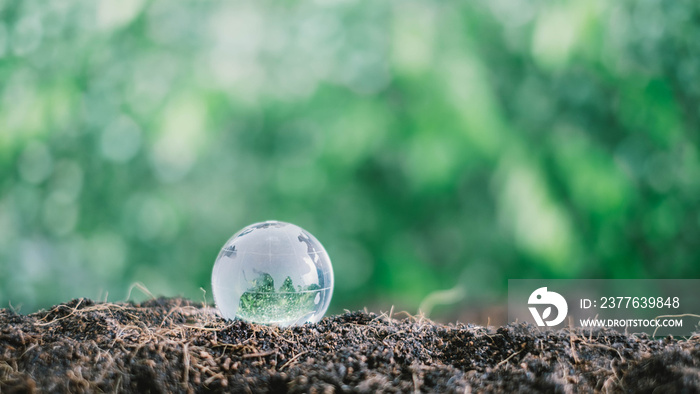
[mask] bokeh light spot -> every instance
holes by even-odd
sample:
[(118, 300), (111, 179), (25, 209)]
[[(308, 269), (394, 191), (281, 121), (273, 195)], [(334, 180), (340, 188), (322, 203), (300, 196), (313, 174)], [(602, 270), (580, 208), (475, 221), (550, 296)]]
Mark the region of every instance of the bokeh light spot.
[(102, 134), (100, 142), (100, 149), (103, 156), (109, 160), (122, 163), (127, 161), (134, 157), (140, 148), (141, 142), (141, 131), (138, 125), (128, 116), (121, 115), (106, 127)]
[(53, 170), (53, 159), (46, 144), (38, 141), (32, 141), (27, 145), (19, 159), (18, 167), (20, 175), (24, 181), (33, 184), (37, 184), (42, 182), (50, 176)]

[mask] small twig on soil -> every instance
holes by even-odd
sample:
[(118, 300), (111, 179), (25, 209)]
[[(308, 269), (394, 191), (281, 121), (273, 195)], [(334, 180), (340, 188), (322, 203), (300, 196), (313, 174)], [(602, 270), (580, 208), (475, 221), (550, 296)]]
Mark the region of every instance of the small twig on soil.
[(58, 321), (66, 319), (70, 317), (75, 314), (79, 307), (82, 303), (85, 300), (81, 298), (76, 305), (69, 314), (63, 317), (55, 319), (49, 322), (43, 323), (36, 323), (36, 325), (40, 326), (44, 326), (49, 325)]
[(574, 342), (574, 338), (579, 338), (570, 329), (569, 333), (569, 337), (570, 349), (573, 357), (576, 364), (580, 363), (580, 360), (575, 349)]
[(304, 354), (308, 353), (310, 351), (304, 351), (299, 353), (293, 357), (288, 361), (280, 367), (280, 371), (292, 363)]
[(272, 350), (272, 351), (256, 353), (246, 354), (241, 357), (244, 358), (263, 357), (275, 354), (279, 353), (278, 352), (277, 350)]
[(202, 308), (206, 308), (208, 304), (207, 305), (206, 296), (206, 290), (202, 287), (200, 287), (201, 292), (202, 290), (203, 295), (203, 299)]
[(183, 359), (184, 371), (183, 375), (184, 385), (187, 386), (188, 384), (189, 376), (190, 360), (188, 348), (188, 344), (186, 342), (183, 346)]
[(134, 282), (130, 287), (128, 291), (126, 299), (127, 301), (130, 299), (132, 290), (135, 288), (137, 288), (143, 292), (145, 294), (153, 299), (157, 298), (149, 291), (145, 285), (140, 282)]
[(178, 307), (172, 307), (163, 319), (160, 325), (161, 329), (163, 327), (169, 317), (174, 313), (176, 309), (181, 309)]
[(281, 339), (291, 344), (297, 344), (297, 342), (289, 340), (281, 336), (280, 335), (277, 331), (278, 330), (271, 328), (273, 327), (262, 326), (264, 327), (263, 331), (265, 329), (269, 329), (269, 331), (267, 331), (276, 337), (276, 338)]
[(214, 375), (205, 380), (203, 385), (208, 386), (213, 382), (218, 379), (220, 380), (224, 380), (226, 379), (224, 375), (222, 373), (218, 373)]
[(397, 335), (406, 333), (405, 329), (400, 331), (396, 331), (398, 332), (391, 333), (384, 337), (382, 340), (383, 341), (392, 336), (393, 335)]
[[(486, 333), (484, 333), (485, 336), (489, 338), (494, 345), (496, 345), (496, 343), (492, 336)], [(492, 335), (495, 335), (493, 336), (500, 335), (498, 336), (502, 335), (497, 333)]]
[(25, 355), (31, 350), (39, 346), (39, 344), (35, 343), (24, 351), (20, 357), (21, 358)]
[(400, 312), (396, 312), (397, 318), (395, 319), (398, 319), (398, 315), (402, 314), (406, 316), (405, 318), (412, 319), (410, 320), (416, 321), (416, 317), (408, 312), (406, 311), (398, 311)]
[(607, 350), (614, 351), (619, 355), (620, 359), (624, 361), (625, 359), (620, 351), (610, 346), (605, 345), (596, 343), (582, 342), (580, 343), (588, 346), (595, 347), (596, 347)]
[(512, 354), (505, 359), (500, 362), (496, 365), (494, 369), (496, 369), (500, 367), (502, 365), (506, 363), (512, 358), (522, 352), (525, 349), (521, 349), (521, 350)]
[(420, 382), (419, 382), (417, 374), (414, 372), (412, 374), (412, 378), (414, 386), (414, 393), (419, 393), (420, 391)]
[[(188, 325), (183, 325), (182, 327), (190, 329), (202, 330), (203, 331), (217, 332), (223, 329), (220, 328), (200, 327)], [(224, 327), (225, 330), (228, 327)]]

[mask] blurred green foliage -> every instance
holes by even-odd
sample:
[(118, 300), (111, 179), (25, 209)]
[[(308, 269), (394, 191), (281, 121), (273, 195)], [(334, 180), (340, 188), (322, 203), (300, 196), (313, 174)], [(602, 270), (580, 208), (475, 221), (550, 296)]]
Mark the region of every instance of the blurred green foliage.
[(227, 238), (247, 224), (272, 219), (295, 223), (312, 232), (324, 244), (334, 263), (337, 284), (330, 311), (395, 304), (413, 311), (432, 291), (459, 288), (456, 309), (504, 295), (507, 278), (538, 277), (646, 278), (698, 277), (700, 236), (700, 3), (691, 0), (553, 1), (480, 0), (467, 2), (354, 0), (205, 2), (197, 1), (0, 1), (0, 305), (21, 304), (24, 313), (76, 297), (123, 299), (130, 284), (139, 280), (155, 294), (202, 299), (200, 286), (209, 291), (212, 262)]

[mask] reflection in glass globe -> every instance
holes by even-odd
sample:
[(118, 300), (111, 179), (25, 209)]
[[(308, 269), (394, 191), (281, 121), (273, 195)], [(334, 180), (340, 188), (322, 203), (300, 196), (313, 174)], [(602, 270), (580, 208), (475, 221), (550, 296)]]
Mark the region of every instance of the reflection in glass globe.
[(328, 308), (333, 290), (333, 272), (329, 256), (319, 241), (312, 235), (296, 225), (275, 221), (268, 221), (251, 225), (243, 229), (228, 240), (217, 257), (212, 274), (212, 290), (216, 304), (224, 318), (231, 319), (237, 318), (254, 323), (287, 326), (319, 321)]

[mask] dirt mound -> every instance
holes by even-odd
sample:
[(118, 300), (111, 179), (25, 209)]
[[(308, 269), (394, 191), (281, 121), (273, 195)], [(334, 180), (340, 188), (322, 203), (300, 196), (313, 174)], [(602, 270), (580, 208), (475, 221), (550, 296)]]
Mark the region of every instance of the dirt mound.
[(222, 320), (213, 309), (184, 299), (157, 299), (140, 304), (122, 303), (95, 303), (86, 299), (78, 299), (42, 312), (24, 316), (0, 309), (0, 392), (136, 392), (145, 393), (229, 391), (233, 392), (318, 393), (349, 392), (456, 392), (485, 391), (554, 392), (591, 391), (650, 392), (656, 388), (666, 392), (700, 392), (700, 336), (680, 340), (671, 338), (655, 339), (644, 336), (629, 336), (608, 331), (586, 332), (580, 330), (544, 332), (530, 326), (510, 325), (495, 329), (462, 324), (440, 325), (425, 319), (358, 312), (324, 318), (320, 323), (285, 329)]

